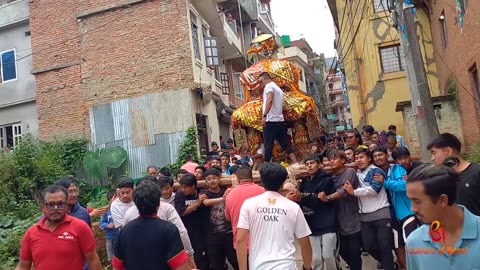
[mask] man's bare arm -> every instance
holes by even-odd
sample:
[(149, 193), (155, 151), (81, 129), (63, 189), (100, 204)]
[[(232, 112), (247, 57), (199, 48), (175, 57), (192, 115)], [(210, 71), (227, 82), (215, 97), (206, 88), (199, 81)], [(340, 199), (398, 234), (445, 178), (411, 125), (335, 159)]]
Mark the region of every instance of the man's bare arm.
[(236, 250), (239, 268), (239, 270), (247, 270), (248, 261), (247, 258), (247, 243), (249, 236), (249, 230), (245, 229), (238, 228), (237, 231), (237, 238), (236, 236), (237, 242), (237, 248)]
[(32, 261), (20, 260), (20, 261), (16, 267), (15, 270), (30, 270), (32, 265)]
[(84, 254), (86, 259), (90, 270), (102, 270), (102, 266), (96, 250), (94, 250), (92, 251)]
[(301, 250), (302, 257), (304, 266), (304, 268), (308, 270), (312, 269), (311, 264), (312, 266), (312, 250), (308, 235), (306, 236), (298, 239)]

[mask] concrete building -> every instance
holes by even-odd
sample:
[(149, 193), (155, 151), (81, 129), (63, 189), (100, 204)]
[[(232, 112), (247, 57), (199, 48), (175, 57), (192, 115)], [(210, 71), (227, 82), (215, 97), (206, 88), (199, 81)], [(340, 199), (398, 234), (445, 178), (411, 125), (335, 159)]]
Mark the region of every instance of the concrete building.
[[(339, 0), (328, 0), (329, 7), (333, 16), (335, 26), (338, 32), (336, 43), (339, 61), (346, 78), (353, 127), (360, 128), (366, 124), (371, 124), (378, 130), (386, 130), (389, 124), (397, 125), (397, 132), (405, 138), (406, 134), (402, 114), (394, 110), (398, 101), (410, 100), (410, 95), (405, 67), (405, 60), (400, 45), (400, 38), (403, 38), (392, 25), (388, 4), (392, 1), (383, 0), (349, 1)], [(416, 11), (418, 22), (418, 33), (428, 79), (432, 97), (440, 95), (437, 76), (437, 68), (433, 56), (434, 51), (431, 40), (430, 20), (426, 11), (419, 7)]]
[(46, 3), (31, 2), (32, 47), (34, 52), (34, 72), (37, 82), (37, 106), (40, 118), (39, 133), (41, 138), (48, 139), (56, 137), (82, 137), (90, 139), (93, 147), (120, 145), (129, 152), (129, 164), (126, 168), (134, 178), (140, 176), (148, 165), (153, 164), (161, 166), (175, 161), (179, 146), (185, 135), (185, 131), (192, 126), (197, 128), (201, 152), (205, 154), (209, 150), (210, 142), (232, 137), (229, 123), (232, 109), (243, 102), (244, 97), (239, 80), (239, 75), (249, 64), (244, 53), (251, 40), (260, 30), (265, 33), (274, 33), (268, 2), (258, 0), (228, 1), (193, 0), (188, 1), (105, 0), (99, 1), (53, 2)]
[(35, 105), (35, 77), (31, 74), (32, 68), (32, 63), (29, 18), (29, 1), (12, 1), (0, 0), (0, 77), (0, 151), (8, 146), (14, 147), (23, 133), (30, 132), (35, 136), (38, 135), (38, 118)]
[(327, 133), (334, 135), (344, 135), (346, 131), (352, 129), (352, 116), (351, 116), (349, 103), (345, 81), (345, 77), (339, 64), (336, 57), (327, 58), (327, 68), (326, 85), (325, 87), (328, 97), (326, 106), (328, 123), (327, 128)]
[(432, 31), (432, 35), (428, 34), (427, 42), (433, 42), (435, 59), (437, 64), (438, 82), (438, 86), (442, 94), (447, 95), (447, 94), (454, 95), (459, 108), (463, 130), (463, 134), (465, 145), (463, 149), (468, 152), (472, 151), (474, 146), (480, 142), (479, 138), (480, 134), (480, 84), (478, 72), (480, 65), (480, 37), (479, 32), (480, 18), (478, 15), (480, 12), (480, 1), (475, 1), (459, 0), (460, 8), (463, 18), (463, 31), (459, 22), (460, 13), (454, 9), (456, 1), (434, 1), (428, 0), (424, 8), (428, 10)]

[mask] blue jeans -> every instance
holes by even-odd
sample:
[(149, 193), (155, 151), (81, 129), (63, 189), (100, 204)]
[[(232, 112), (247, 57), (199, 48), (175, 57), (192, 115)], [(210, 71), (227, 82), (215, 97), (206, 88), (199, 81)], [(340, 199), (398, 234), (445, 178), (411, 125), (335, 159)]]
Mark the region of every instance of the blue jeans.
[(106, 239), (106, 244), (107, 258), (109, 262), (111, 262), (114, 252), (114, 248), (116, 244), (117, 238), (113, 238), (115, 239)]

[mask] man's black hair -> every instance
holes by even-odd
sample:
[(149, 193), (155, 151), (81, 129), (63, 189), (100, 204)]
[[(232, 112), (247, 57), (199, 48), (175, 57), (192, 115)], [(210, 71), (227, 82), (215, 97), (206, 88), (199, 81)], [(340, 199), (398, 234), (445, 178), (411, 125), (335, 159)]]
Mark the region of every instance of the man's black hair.
[(392, 151), (392, 157), (395, 161), (396, 160), (402, 157), (406, 156), (410, 157), (410, 153), (408, 149), (408, 148), (401, 146), (399, 147), (398, 147), (393, 150)]
[(209, 169), (204, 173), (204, 177), (206, 178), (211, 175), (213, 175), (219, 177), (221, 176), (221, 172), (220, 172), (215, 168), (211, 168)]
[(354, 148), (349, 146), (347, 147), (342, 151), (352, 150), (354, 152), (356, 151), (353, 149)]
[(153, 165), (149, 165), (147, 168), (147, 172), (152, 168), (153, 168), (158, 171), (158, 168), (157, 167)]
[(235, 174), (235, 172), (241, 167), (238, 165), (234, 165), (230, 167), (230, 174)]
[(133, 200), (135, 204), (138, 209), (140, 215), (153, 215), (157, 213), (157, 210), (160, 203), (160, 188), (158, 184), (152, 181), (146, 180), (134, 190), (133, 195)]
[(215, 169), (219, 171), (221, 175), (222, 171), (222, 169), (219, 165), (215, 165), (210, 168), (211, 169)]
[(199, 169), (203, 171), (203, 173), (205, 173), (207, 169), (205, 168), (207, 167), (202, 166), (198, 166), (194, 169), (196, 170)]
[(454, 157), (448, 157), (444, 162), (445, 165), (439, 166), (431, 164), (423, 164), (414, 169), (408, 176), (407, 183), (422, 182), (424, 186), (425, 193), (431, 198), (433, 202), (436, 202), (443, 193), (448, 196), (448, 205), (453, 205), (456, 201), (457, 184), (460, 180), (460, 175), (451, 168), (448, 167), (459, 163), (458, 159)]
[(432, 148), (444, 148), (449, 147), (458, 152), (459, 154), (461, 151), (461, 143), (459, 139), (454, 135), (450, 133), (442, 133), (434, 139), (427, 145), (427, 149), (429, 150)]
[(327, 143), (333, 142), (335, 140), (332, 138), (328, 138), (327, 141)]
[(252, 179), (253, 181), (253, 173), (250, 167), (246, 166), (241, 166), (243, 167), (239, 167), (238, 170), (236, 170), (235, 174), (239, 180), (244, 179)]
[(389, 125), (388, 128), (388, 130), (393, 130), (391, 129), (396, 130), (396, 126), (394, 125)]
[(45, 196), (48, 192), (48, 194), (52, 194), (55, 193), (60, 192), (64, 193), (66, 201), (68, 198), (68, 192), (66, 188), (62, 185), (57, 184), (53, 184), (46, 187), (43, 191), (43, 201), (45, 201)]
[(68, 189), (72, 184), (76, 186), (77, 187), (79, 187), (79, 183), (78, 180), (71, 176), (64, 176), (59, 178), (58, 178), (55, 183), (55, 185), (59, 185), (65, 188), (66, 189)]
[(137, 184), (137, 186), (141, 184), (144, 181), (152, 181), (156, 182), (157, 180), (158, 179), (154, 176), (153, 176), (147, 175), (149, 176), (145, 176), (140, 179), (139, 180)]
[(160, 180), (159, 182), (158, 180), (158, 184), (160, 188), (160, 189), (164, 189), (163, 188), (168, 186), (171, 187), (173, 186), (169, 184), (171, 183), (167, 181)]
[(179, 174), (185, 175), (183, 174), (188, 174), (189, 172), (188, 171), (184, 169), (180, 169), (177, 173), (177, 177)]
[(230, 157), (229, 153), (224, 153), (226, 152), (222, 153), (221, 157), (226, 157), (230, 158)]
[(373, 133), (375, 130), (373, 126), (369, 125), (365, 125), (364, 127), (363, 125), (363, 129), (362, 127), (363, 131), (364, 131), (370, 134), (374, 134)]
[(311, 155), (313, 156), (308, 156), (310, 157), (306, 158), (304, 162), (306, 163), (308, 161), (314, 161), (319, 164), (322, 164), (322, 162), (318, 156), (315, 155)]
[(197, 180), (194, 174), (188, 173), (186, 175), (185, 173), (179, 181), (180, 185), (184, 185), (189, 187), (194, 186), (196, 187), (197, 185)]
[(370, 152), (370, 156), (373, 160), (373, 156), (375, 152), (383, 152), (383, 153), (388, 155), (388, 151), (386, 147), (381, 146), (378, 146), (374, 147)]
[(394, 132), (388, 131), (386, 134), (386, 138), (388, 139), (389, 138), (393, 138), (393, 136), (396, 140), (396, 134)]
[(283, 185), (287, 178), (288, 174), (286, 169), (281, 165), (277, 163), (271, 162), (267, 162), (262, 165), (260, 169), (260, 175), (261, 181), (264, 187), (268, 191), (273, 191), (278, 192)]
[(258, 78), (262, 77), (271, 79), (271, 75), (267, 72), (262, 72), (259, 76)]
[(107, 193), (107, 197), (108, 201), (110, 201), (116, 193), (116, 190), (114, 189), (110, 189)]
[(321, 144), (326, 145), (327, 141), (327, 137), (323, 135), (319, 136), (316, 140), (318, 142), (323, 143)]
[(234, 143), (233, 139), (229, 138), (228, 140), (227, 138), (227, 144), (230, 143)]
[(159, 172), (161, 174), (165, 176), (170, 177), (172, 176), (171, 171), (168, 167), (162, 167)]
[(186, 156), (185, 154), (185, 160), (188, 161), (193, 161), (193, 156), (191, 154), (187, 154)]
[(249, 166), (249, 165), (246, 161), (245, 163), (240, 160), (236, 160), (234, 164), (238, 166)]
[(118, 182), (119, 182), (118, 187), (119, 188), (132, 188), (133, 190), (134, 185), (134, 181), (130, 178), (126, 177), (121, 177)]
[(356, 156), (360, 154), (364, 154), (368, 157), (371, 157), (370, 152), (368, 149), (369, 148), (359, 148), (354, 151), (355, 155)]
[(172, 188), (174, 184), (174, 180), (171, 177), (161, 176), (158, 178), (158, 182), (166, 182), (170, 184), (171, 187), (172, 185)]
[(221, 157), (218, 155), (214, 155), (216, 156), (212, 156), (212, 160), (221, 161)]

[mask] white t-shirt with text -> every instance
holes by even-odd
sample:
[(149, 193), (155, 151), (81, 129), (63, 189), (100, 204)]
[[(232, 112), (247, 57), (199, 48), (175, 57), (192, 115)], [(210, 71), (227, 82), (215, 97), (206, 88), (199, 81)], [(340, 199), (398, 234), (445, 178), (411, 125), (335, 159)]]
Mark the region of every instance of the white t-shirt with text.
[(294, 243), (296, 239), (308, 236), (312, 233), (298, 204), (289, 200), (277, 192), (267, 191), (265, 193), (246, 200), (241, 207), (239, 220), (237, 228), (249, 230), (250, 237), (249, 260), (249, 268), (257, 270), (286, 269), (293, 270), (297, 269), (294, 255), (296, 250)]
[(281, 88), (277, 86), (274, 82), (270, 82), (265, 86), (263, 96), (263, 114), (265, 114), (267, 95), (268, 93), (273, 92), (273, 97), (272, 106), (270, 110), (267, 115), (266, 120), (268, 122), (282, 122), (284, 121), (283, 110), (283, 98), (284, 94)]

